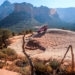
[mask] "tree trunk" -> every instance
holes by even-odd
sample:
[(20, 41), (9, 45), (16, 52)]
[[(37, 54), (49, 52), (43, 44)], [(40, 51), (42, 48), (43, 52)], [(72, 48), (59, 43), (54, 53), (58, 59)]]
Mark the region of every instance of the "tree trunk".
[(27, 53), (26, 54), (25, 47), (25, 41), (24, 37), (25, 39), (25, 35), (24, 33), (23, 40), (22, 49), (24, 54), (27, 58), (31, 67), (31, 75), (34, 75), (34, 67), (32, 61)]

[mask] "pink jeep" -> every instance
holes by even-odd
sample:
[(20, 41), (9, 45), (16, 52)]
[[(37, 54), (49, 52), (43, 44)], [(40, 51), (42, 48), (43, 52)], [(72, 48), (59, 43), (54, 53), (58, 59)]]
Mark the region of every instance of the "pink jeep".
[(47, 27), (48, 29), (47, 25), (42, 26), (41, 28), (39, 28), (37, 32), (40, 33), (47, 31)]

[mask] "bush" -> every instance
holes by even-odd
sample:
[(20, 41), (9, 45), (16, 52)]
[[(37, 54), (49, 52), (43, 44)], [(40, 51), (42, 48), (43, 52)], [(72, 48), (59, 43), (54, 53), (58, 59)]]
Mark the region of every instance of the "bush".
[(57, 69), (59, 67), (60, 63), (55, 59), (54, 58), (51, 62), (50, 60), (50, 65), (52, 68), (53, 69)]
[(8, 66), (10, 67), (7, 67), (7, 70), (16, 72), (20, 72), (20, 68), (18, 67), (13, 63)]
[(52, 73), (52, 68), (50, 66), (46, 66), (44, 63), (40, 62), (36, 62), (35, 64), (34, 62), (34, 66), (36, 75), (49, 75), (50, 73), (51, 71)]
[(21, 59), (23, 60), (17, 60), (15, 64), (19, 67), (25, 67), (28, 63), (26, 59)]
[(30, 34), (31, 33), (32, 35), (33, 31), (34, 30), (30, 29), (28, 30), (24, 30), (19, 33), (19, 35)]
[(75, 75), (75, 72), (71, 72), (69, 73), (63, 73), (60, 75)]
[(6, 41), (9, 37), (13, 36), (12, 35), (11, 31), (4, 29), (0, 29), (0, 48), (7, 48), (7, 41)]
[(14, 62), (10, 65), (9, 66), (7, 69), (8, 70), (20, 73), (22, 75), (30, 75), (30, 67), (28, 65), (24, 67), (19, 67), (15, 65), (15, 62)]
[(4, 68), (3, 67), (5, 64), (5, 62), (0, 61), (0, 68)]
[(31, 29), (30, 28), (29, 33), (33, 33), (33, 30)]
[(30, 67), (28, 66), (26, 67), (20, 68), (20, 73), (23, 75), (31, 75), (30, 71)]
[(68, 66), (67, 66), (65, 70), (66, 70), (67, 73), (72, 73), (72, 66), (70, 65)]
[(7, 48), (6, 48), (2, 49), (2, 51), (3, 53), (8, 55), (9, 56), (16, 55), (16, 53), (13, 49)]
[(7, 60), (11, 60), (11, 61), (16, 59), (17, 57), (17, 56), (16, 52), (12, 49), (8, 48), (5, 48), (0, 51), (2, 56), (3, 57), (7, 56), (6, 57)]
[(0, 59), (6, 59), (7, 55), (1, 52), (0, 53)]

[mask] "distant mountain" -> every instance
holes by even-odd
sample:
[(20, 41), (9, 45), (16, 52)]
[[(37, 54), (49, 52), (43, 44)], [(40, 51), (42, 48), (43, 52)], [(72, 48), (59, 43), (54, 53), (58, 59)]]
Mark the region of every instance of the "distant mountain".
[(4, 1), (4, 2), (0, 7), (0, 20), (4, 19), (6, 17), (11, 13), (13, 12), (14, 8), (13, 4), (12, 4), (8, 1)]
[[(19, 31), (27, 29), (32, 29), (30, 28), (34, 29), (36, 25), (37, 26), (46, 24), (49, 26), (47, 27), (54, 28), (63, 28), (73, 30), (75, 30), (75, 24), (73, 23), (75, 18), (74, 15), (74, 13), (73, 14), (74, 11), (74, 9), (69, 10), (71, 9), (64, 8), (60, 8), (56, 9), (45, 7), (46, 6), (35, 7), (31, 4), (23, 2), (24, 3), (16, 3), (12, 4), (8, 1), (5, 1), (0, 7), (0, 20), (1, 18), (0, 24), (0, 28), (8, 28), (12, 30)], [(73, 11), (72, 13), (73, 13), (72, 15), (71, 12), (71, 10)], [(67, 9), (67, 11), (65, 10)]]
[(75, 8), (59, 8), (58, 7), (57, 12), (62, 20), (69, 23), (75, 23)]
[(22, 3), (15, 3), (14, 6), (14, 11), (10, 14), (8, 15), (10, 16), (8, 16), (2, 20), (0, 22), (0, 27), (1, 27), (5, 28), (3, 27), (8, 28), (15, 29), (19, 30), (27, 28), (25, 29), (30, 28), (32, 28), (37, 25), (39, 25), (48, 24), (50, 28), (51, 27), (55, 27), (56, 25), (56, 27), (60, 25), (62, 21), (60, 20), (59, 16), (56, 11), (56, 10), (48, 8), (48, 7), (43, 6), (39, 7), (35, 7), (32, 5), (28, 3), (24, 3), (26, 2)]

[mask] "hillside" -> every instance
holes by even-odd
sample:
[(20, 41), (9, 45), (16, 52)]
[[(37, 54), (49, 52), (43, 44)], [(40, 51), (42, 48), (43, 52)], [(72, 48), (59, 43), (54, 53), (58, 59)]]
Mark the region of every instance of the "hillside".
[[(54, 8), (56, 9), (46, 7), (46, 6), (35, 7), (31, 4), (25, 2), (21, 3), (15, 3), (13, 4), (8, 1), (5, 1), (0, 7), (0, 28), (9, 28), (10, 30), (17, 31), (17, 32), (20, 31), (27, 29), (35, 29), (35, 25), (36, 26), (47, 24), (49, 28), (58, 28), (62, 29), (63, 28), (68, 30), (72, 30), (75, 31), (75, 21), (74, 23), (75, 18), (74, 15), (75, 17), (74, 10), (75, 12), (75, 8)], [(72, 11), (72, 15), (71, 13)]]
[(58, 14), (56, 10), (43, 6), (39, 7), (35, 7), (32, 5), (28, 3), (24, 3), (26, 2), (22, 3), (14, 3), (14, 11), (8, 16), (2, 20), (0, 22), (0, 27), (3, 28), (9, 28), (13, 30), (13, 29), (17, 31), (22, 30), (25, 28), (25, 29), (29, 28), (33, 28), (35, 26), (39, 25), (48, 24), (49, 27), (59, 27), (59, 25), (61, 29), (63, 26), (61, 26), (65, 23), (60, 20), (62, 19), (60, 19)]
[(13, 12), (14, 8), (14, 5), (12, 4), (8, 1), (4, 1), (4, 2), (0, 7), (0, 20), (4, 19), (6, 17)]
[(75, 13), (75, 8), (73, 7), (69, 8), (58, 8), (56, 9), (61, 19), (66, 22), (71, 23), (75, 23), (75, 15), (74, 11)]

